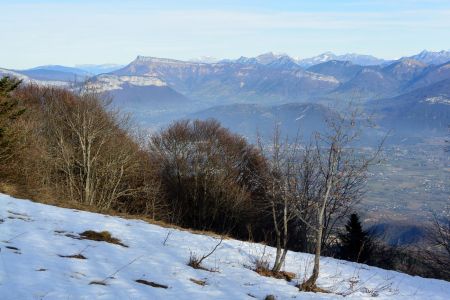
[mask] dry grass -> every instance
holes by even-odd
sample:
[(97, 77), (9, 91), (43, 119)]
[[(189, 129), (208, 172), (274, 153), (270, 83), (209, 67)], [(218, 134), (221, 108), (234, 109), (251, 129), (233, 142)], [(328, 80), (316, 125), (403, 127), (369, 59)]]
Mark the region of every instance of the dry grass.
[(122, 243), (119, 239), (112, 236), (110, 232), (106, 231), (98, 232), (92, 230), (88, 230), (81, 233), (79, 235), (81, 239), (91, 240), (96, 241), (103, 241), (109, 243), (116, 244), (124, 247), (128, 247), (128, 246)]
[(264, 253), (261, 257), (254, 259), (252, 268), (251, 266), (247, 268), (251, 269), (257, 273), (262, 276), (269, 277), (277, 278), (278, 279), (283, 279), (289, 282), (290, 282), (296, 277), (295, 273), (285, 271), (281, 271), (275, 272), (271, 270), (269, 260), (265, 257)]
[(81, 254), (76, 254), (72, 255), (58, 255), (59, 257), (66, 258), (84, 259), (88, 259), (86, 257)]
[(26, 187), (21, 187), (16, 185), (8, 184), (0, 182), (0, 192), (7, 194), (19, 199), (24, 199), (39, 203), (70, 209), (104, 214), (105, 215), (117, 217), (130, 220), (141, 220), (151, 224), (157, 225), (164, 228), (175, 229), (192, 233), (210, 236), (216, 238), (231, 239), (231, 237), (223, 234), (217, 234), (211, 231), (190, 229), (191, 228), (185, 228), (159, 220), (155, 220), (146, 215), (136, 214), (132, 214), (121, 212), (111, 209), (102, 209), (77, 202), (65, 200), (59, 200), (48, 192), (44, 190), (40, 191), (32, 190), (34, 191), (28, 191)]
[(191, 252), (187, 265), (195, 269), (199, 269), (207, 271), (212, 271), (206, 268), (201, 265), (201, 258), (196, 254)]
[(324, 289), (323, 289), (314, 284), (315, 285), (310, 285), (309, 283), (305, 282), (302, 283), (296, 286), (298, 287), (300, 291), (306, 292), (323, 293), (329, 293), (331, 292)]
[(190, 278), (190, 281), (196, 284), (201, 286), (205, 286), (206, 285), (206, 281), (194, 279), (195, 278)]
[(269, 269), (255, 269), (254, 271), (260, 275), (263, 276), (267, 277), (271, 277), (279, 279), (283, 279), (289, 282), (291, 282), (296, 276), (296, 274), (291, 272), (283, 271), (281, 271), (275, 272)]
[(5, 246), (5, 248), (18, 251), (21, 250), (17, 248), (12, 246)]
[(160, 284), (155, 282), (149, 281), (142, 279), (137, 279), (139, 280), (134, 280), (138, 283), (139, 283), (150, 286), (157, 288), (162, 288), (166, 289), (169, 287), (166, 285)]
[(5, 246), (6, 249), (12, 250), (13, 253), (18, 254), (22, 254), (19, 248), (11, 246)]
[(88, 284), (91, 285), (100, 285), (107, 286), (107, 283), (102, 281), (92, 281)]

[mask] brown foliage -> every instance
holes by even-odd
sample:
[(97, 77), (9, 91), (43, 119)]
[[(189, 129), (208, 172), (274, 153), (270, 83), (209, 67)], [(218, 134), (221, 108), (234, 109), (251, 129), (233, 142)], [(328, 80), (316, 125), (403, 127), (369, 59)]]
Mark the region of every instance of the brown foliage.
[(119, 239), (112, 236), (110, 232), (106, 231), (98, 232), (92, 230), (88, 230), (81, 233), (80, 234), (81, 239), (85, 239), (97, 241), (103, 241), (109, 243), (120, 245), (124, 247), (128, 247), (128, 246), (122, 243)]
[(289, 282), (293, 280), (296, 276), (294, 273), (285, 271), (273, 271), (270, 269), (255, 269), (255, 272), (262, 276), (269, 277), (271, 277), (279, 279), (284, 279)]
[(16, 91), (15, 95), (26, 108), (25, 114), (15, 124), (24, 137), (21, 141), (21, 151), (15, 154), (17, 158), (9, 165), (8, 182), (18, 186), (22, 196), (34, 198), (38, 195), (42, 197), (65, 199), (64, 202), (75, 202), (86, 205), (95, 206), (106, 211), (113, 209), (120, 211), (151, 215), (156, 218), (154, 200), (159, 198), (158, 181), (155, 177), (147, 154), (130, 135), (130, 123), (126, 117), (108, 107), (109, 101), (99, 94), (86, 92), (77, 94), (64, 89), (31, 85), (27, 85)]
[(245, 232), (245, 226), (251, 220), (255, 218), (255, 203), (262, 190), (258, 180), (261, 173), (265, 171), (265, 160), (257, 150), (246, 142), (242, 137), (232, 134), (215, 121), (177, 121), (157, 135), (152, 137), (150, 144), (150, 153), (155, 162), (162, 182), (163, 191), (167, 198), (171, 213), (170, 221), (183, 226), (197, 229), (214, 230), (218, 232), (227, 232), (233, 230), (240, 233)]

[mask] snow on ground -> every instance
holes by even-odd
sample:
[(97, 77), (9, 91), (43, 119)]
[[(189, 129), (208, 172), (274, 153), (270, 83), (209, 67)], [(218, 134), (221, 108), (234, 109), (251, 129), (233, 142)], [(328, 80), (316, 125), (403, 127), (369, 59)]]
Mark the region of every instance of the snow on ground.
[[(370, 298), (376, 296), (380, 299), (450, 299), (450, 282), (421, 278), (329, 258), (323, 258), (319, 283), (321, 287), (334, 292), (329, 294), (300, 293), (295, 286), (309, 271), (312, 255), (289, 252), (285, 270), (297, 273), (298, 278), (291, 282), (261, 276), (249, 269), (253, 260), (265, 254), (273, 259), (274, 249), (262, 245), (232, 240), (224, 240), (215, 253), (205, 260), (204, 266), (217, 271), (211, 272), (192, 268), (186, 265), (191, 252), (202, 255), (210, 251), (217, 244), (217, 239), (209, 236), (193, 234), (186, 231), (164, 228), (138, 220), (129, 220), (110, 216), (55, 207), (16, 199), (0, 193), (0, 299), (201, 299), (262, 299), (270, 293), (281, 299), (331, 299), (343, 298), (335, 293), (341, 292), (354, 299)], [(76, 236), (85, 230), (108, 231), (129, 247), (102, 242), (76, 239), (66, 235)], [(166, 285), (167, 289), (154, 287), (138, 283), (139, 279)], [(59, 255), (73, 255), (80, 253), (88, 259), (65, 258)], [(206, 281), (204, 286), (194, 283), (191, 279)], [(107, 285), (89, 284), (93, 281), (103, 282)]]

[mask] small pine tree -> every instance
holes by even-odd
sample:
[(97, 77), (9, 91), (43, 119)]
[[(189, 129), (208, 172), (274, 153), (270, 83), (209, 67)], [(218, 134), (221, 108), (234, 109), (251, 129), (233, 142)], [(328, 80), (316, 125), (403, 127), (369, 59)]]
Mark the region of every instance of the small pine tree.
[(341, 243), (339, 249), (339, 257), (346, 260), (358, 262), (366, 262), (370, 256), (371, 242), (368, 232), (363, 230), (361, 224), (359, 217), (356, 213), (351, 214), (347, 223), (345, 226), (345, 232), (340, 235)]
[(23, 114), (24, 109), (19, 108), (18, 100), (12, 97), (11, 93), (20, 85), (21, 81), (16, 79), (7, 77), (0, 78), (0, 163), (11, 156), (11, 152), (14, 144), (17, 139), (17, 135), (12, 129), (12, 125), (13, 121)]

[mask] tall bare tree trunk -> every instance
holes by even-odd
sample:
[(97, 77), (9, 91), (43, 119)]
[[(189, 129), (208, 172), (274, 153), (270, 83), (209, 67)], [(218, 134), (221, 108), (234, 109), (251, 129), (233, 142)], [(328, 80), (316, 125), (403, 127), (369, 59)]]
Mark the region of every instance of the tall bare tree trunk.
[(324, 224), (324, 215), (326, 206), (328, 202), (330, 196), (330, 192), (333, 186), (334, 182), (334, 175), (336, 167), (337, 161), (337, 151), (332, 143), (330, 150), (328, 161), (328, 166), (326, 182), (326, 189), (325, 194), (322, 202), (318, 208), (318, 216), (317, 221), (318, 223), (316, 231), (315, 249), (314, 264), (313, 270), (310, 278), (301, 285), (302, 290), (307, 291), (318, 291), (316, 284), (319, 274), (320, 266), (320, 259), (322, 247), (322, 240)]

